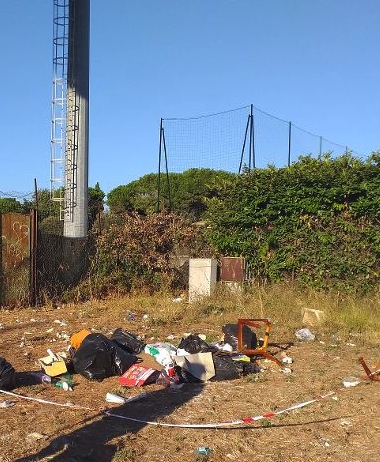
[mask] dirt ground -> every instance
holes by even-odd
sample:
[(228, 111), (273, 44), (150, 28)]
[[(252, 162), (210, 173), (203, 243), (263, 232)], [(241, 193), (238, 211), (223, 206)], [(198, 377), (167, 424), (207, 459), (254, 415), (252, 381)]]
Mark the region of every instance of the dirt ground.
[[(150, 338), (142, 312), (128, 318), (127, 313), (110, 316), (104, 312), (98, 313), (70, 307), (57, 309), (2, 311), (0, 322), (0, 355), (13, 365), (18, 380), (12, 393), (53, 402), (45, 403), (0, 393), (0, 405), (7, 399), (15, 404), (10, 407), (0, 407), (0, 461), (105, 461), (235, 461), (269, 460), (273, 462), (292, 461), (336, 461), (353, 462), (377, 460), (380, 449), (380, 382), (367, 380), (358, 358), (362, 356), (372, 369), (380, 362), (380, 346), (366, 344), (365, 337), (345, 341), (319, 333), (314, 341), (299, 341), (291, 331), (279, 338), (274, 331), (269, 350), (278, 357), (283, 350), (293, 359), (291, 374), (284, 374), (274, 362), (261, 360), (262, 372), (234, 380), (185, 385), (181, 388), (165, 388), (156, 384), (131, 388), (120, 387), (117, 376), (93, 383), (76, 373), (73, 392), (31, 383), (29, 372), (41, 370), (36, 362), (50, 347), (54, 352), (67, 351), (70, 335), (84, 328), (93, 328), (107, 335), (119, 326), (136, 334), (145, 333), (147, 342), (168, 341), (177, 346), (184, 332), (198, 332), (216, 336), (221, 329), (217, 322), (212, 326), (199, 324), (192, 326), (174, 325), (155, 328)], [(105, 396), (108, 391), (131, 397), (144, 391), (148, 392), (146, 399), (122, 405), (106, 403)], [(353, 376), (359, 379), (359, 385), (347, 388), (343, 387), (343, 379)], [(243, 419), (268, 413), (278, 414), (243, 425)], [(212, 454), (205, 456), (197, 453), (199, 447), (209, 447)], [(278, 411), (309, 401), (305, 406), (282, 413)], [(214, 428), (185, 427), (194, 424), (215, 424)], [(119, 417), (106, 415), (107, 408)], [(64, 403), (77, 405), (64, 407), (56, 405)]]

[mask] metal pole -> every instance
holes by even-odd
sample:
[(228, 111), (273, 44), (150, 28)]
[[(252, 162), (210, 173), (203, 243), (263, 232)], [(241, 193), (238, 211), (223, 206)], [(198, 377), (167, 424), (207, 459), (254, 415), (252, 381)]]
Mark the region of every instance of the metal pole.
[(171, 211), (172, 207), (171, 192), (170, 181), (168, 169), (167, 152), (166, 148), (165, 135), (163, 131), (163, 141), (165, 160), (166, 176), (168, 193), (169, 208), (168, 206), (169, 211)]
[(31, 306), (35, 306), (37, 302), (37, 295), (38, 291), (37, 280), (37, 260), (38, 226), (38, 213), (36, 209), (32, 209), (30, 212), (30, 271), (29, 269), (30, 277), (30, 290), (29, 294), (30, 302)]
[[(240, 161), (238, 173), (240, 174), (241, 172), (243, 161), (243, 160), (245, 149), (247, 138), (248, 129), (250, 124), (250, 116), (248, 116), (245, 132), (243, 144)], [(250, 156), (249, 154), (248, 164), (250, 170)]]
[(290, 167), (291, 159), (291, 143), (292, 125), (290, 121), (289, 122), (288, 139), (288, 167)]
[(161, 117), (160, 123), (160, 127), (159, 146), (159, 152), (158, 173), (157, 194), (157, 203), (156, 212), (158, 213), (160, 210), (160, 197), (161, 177), (161, 165), (162, 149), (162, 145), (163, 125), (163, 120)]
[(252, 166), (254, 170), (256, 167), (255, 151), (254, 140), (254, 123), (253, 110), (253, 106), (251, 103), (250, 112), (250, 159), (252, 159)]
[(37, 181), (35, 177), (34, 180), (34, 186), (35, 202), (35, 208), (38, 213), (38, 196)]

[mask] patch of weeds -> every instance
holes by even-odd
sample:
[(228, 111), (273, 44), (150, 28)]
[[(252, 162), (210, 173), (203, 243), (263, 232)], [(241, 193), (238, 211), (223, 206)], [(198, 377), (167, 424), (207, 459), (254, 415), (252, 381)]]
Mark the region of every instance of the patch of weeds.
[(207, 316), (210, 315), (220, 315), (224, 313), (225, 309), (226, 308), (216, 305), (212, 304), (208, 304), (201, 308), (201, 310), (202, 314)]
[(287, 374), (286, 377), (286, 382), (288, 383), (292, 383), (296, 380), (294, 375), (290, 374)]
[(137, 455), (137, 453), (133, 448), (123, 447), (118, 447), (118, 448), (112, 459), (112, 462), (113, 462), (134, 461)]
[(164, 319), (160, 317), (156, 317), (154, 318), (150, 318), (149, 323), (152, 326), (165, 326), (167, 324), (167, 320)]
[(245, 380), (249, 383), (259, 382), (263, 382), (267, 380), (267, 378), (263, 376), (259, 373), (251, 373), (253, 374), (248, 374), (245, 378)]
[(270, 420), (266, 419), (265, 419), (261, 421), (261, 426), (264, 427), (270, 427), (272, 426), (272, 422)]
[(130, 389), (122, 386), (118, 386), (120, 387), (113, 388), (110, 392), (117, 395), (124, 397), (128, 396), (129, 394)]

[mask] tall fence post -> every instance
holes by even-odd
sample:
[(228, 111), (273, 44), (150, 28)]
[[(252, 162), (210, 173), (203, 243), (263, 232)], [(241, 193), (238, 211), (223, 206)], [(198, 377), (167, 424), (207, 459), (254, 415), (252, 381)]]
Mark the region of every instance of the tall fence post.
[(161, 176), (161, 167), (162, 147), (162, 140), (163, 124), (163, 120), (161, 117), (160, 124), (159, 147), (159, 156), (158, 167), (158, 171), (157, 198), (157, 203), (156, 212), (158, 213), (160, 210), (160, 196)]
[(288, 167), (290, 167), (291, 159), (291, 141), (292, 129), (292, 125), (290, 121), (289, 121), (288, 138)]

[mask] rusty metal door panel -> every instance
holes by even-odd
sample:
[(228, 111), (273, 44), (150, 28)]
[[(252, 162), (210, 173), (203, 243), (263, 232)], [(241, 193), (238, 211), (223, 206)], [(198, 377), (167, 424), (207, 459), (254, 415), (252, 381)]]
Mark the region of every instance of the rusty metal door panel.
[(5, 214), (1, 214), (0, 228), (1, 234), (1, 256), (0, 305), (5, 306), (19, 306), (27, 304), (30, 298), (30, 284), (31, 244), (31, 216), (28, 214), (9, 213)]
[(242, 257), (222, 257), (221, 262), (221, 281), (226, 282), (243, 282), (246, 276), (245, 273), (245, 259)]

